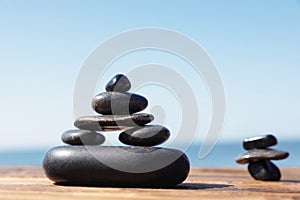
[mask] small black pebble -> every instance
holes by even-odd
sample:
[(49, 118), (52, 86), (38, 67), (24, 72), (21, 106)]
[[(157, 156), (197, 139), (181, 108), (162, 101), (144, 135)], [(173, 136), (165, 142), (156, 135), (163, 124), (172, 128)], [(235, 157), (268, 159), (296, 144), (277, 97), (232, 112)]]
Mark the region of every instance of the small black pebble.
[(123, 143), (128, 145), (139, 146), (153, 146), (158, 145), (163, 143), (168, 139), (170, 135), (170, 131), (167, 128), (160, 125), (146, 125), (146, 126), (130, 129), (123, 132), (119, 135), (119, 140)]
[(67, 130), (69, 131), (65, 131), (61, 136), (61, 140), (66, 144), (73, 145), (99, 145), (105, 142), (105, 137), (99, 133), (95, 132), (96, 131), (80, 130)]
[(271, 135), (265, 135), (263, 136), (259, 136), (247, 138), (244, 139), (243, 144), (244, 149), (249, 150), (257, 148), (266, 148), (277, 144), (277, 140), (275, 136)]
[(125, 92), (126, 92), (131, 88), (131, 84), (129, 80), (125, 75), (121, 74), (118, 74), (112, 78), (107, 84), (106, 87), (106, 91)]
[(281, 174), (279, 168), (270, 161), (266, 160), (262, 160), (255, 162), (251, 161), (248, 166), (248, 170), (252, 177), (257, 180), (270, 181), (279, 181), (281, 177)]

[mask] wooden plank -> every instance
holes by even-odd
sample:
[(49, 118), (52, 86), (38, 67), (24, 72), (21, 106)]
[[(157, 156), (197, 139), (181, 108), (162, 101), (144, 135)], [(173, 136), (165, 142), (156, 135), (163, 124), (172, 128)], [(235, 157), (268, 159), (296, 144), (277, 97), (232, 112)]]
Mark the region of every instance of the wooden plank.
[(0, 199), (41, 199), (46, 200), (73, 199), (78, 199), (82, 200), (87, 199), (165, 199), (227, 199), (268, 199), (272, 200), (281, 199), (300, 199), (300, 168), (288, 168), (282, 169), (282, 181), (278, 182), (270, 182), (256, 181), (251, 178), (245, 168), (197, 168), (192, 169), (188, 179), (185, 183), (175, 188), (164, 189), (122, 188), (96, 187), (84, 187), (56, 186), (44, 176), (41, 168), (31, 167), (21, 167), (19, 168), (0, 168)]

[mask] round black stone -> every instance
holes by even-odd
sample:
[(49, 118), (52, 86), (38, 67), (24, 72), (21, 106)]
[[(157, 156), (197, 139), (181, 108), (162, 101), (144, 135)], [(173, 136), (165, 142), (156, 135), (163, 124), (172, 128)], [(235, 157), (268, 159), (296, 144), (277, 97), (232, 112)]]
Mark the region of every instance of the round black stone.
[(248, 166), (248, 170), (252, 177), (257, 180), (270, 181), (279, 181), (281, 177), (281, 174), (279, 168), (271, 162), (267, 160), (259, 160), (261, 161), (254, 162), (250, 162)]
[(266, 135), (262, 136), (259, 136), (247, 138), (244, 139), (243, 144), (244, 149), (249, 150), (257, 148), (266, 148), (277, 144), (277, 139), (272, 135)]
[(287, 158), (289, 155), (289, 153), (284, 151), (280, 151), (272, 149), (254, 149), (250, 150), (243, 155), (236, 158), (236, 162), (240, 164), (245, 164), (251, 161), (266, 160), (281, 160)]
[(170, 131), (166, 128), (162, 126), (158, 125), (145, 125), (147, 126), (130, 129), (123, 132), (119, 135), (119, 140), (123, 143), (128, 145), (141, 146), (153, 146), (161, 144), (166, 141), (169, 137), (170, 135)]
[(145, 97), (135, 94), (129, 93), (109, 92), (105, 92), (99, 94), (95, 96), (92, 102), (92, 106), (95, 111), (100, 114), (107, 115), (111, 115), (130, 114), (135, 113), (143, 110), (147, 107), (148, 103), (147, 99)]
[(139, 126), (142, 126), (153, 121), (154, 117), (150, 114), (140, 113), (139, 114), (125, 115), (109, 115), (91, 116), (81, 117), (75, 120), (74, 125), (75, 126), (80, 129), (94, 131), (108, 131), (121, 130), (125, 130)]
[(81, 130), (67, 130), (69, 131), (65, 131), (61, 136), (61, 140), (65, 143), (71, 145), (99, 145), (105, 142), (105, 137), (99, 133), (93, 131)]
[(51, 149), (45, 156), (43, 162), (43, 169), (48, 178), (57, 184), (70, 185), (88, 185), (111, 186), (125, 186), (148, 187), (169, 187), (177, 185), (183, 182), (188, 175), (190, 168), (189, 160), (183, 152), (173, 149), (149, 147), (129, 147), (107, 146), (64, 146)]
[(129, 80), (125, 75), (121, 74), (118, 74), (112, 78), (107, 84), (106, 87), (106, 91), (125, 92), (126, 92), (131, 88), (131, 84)]

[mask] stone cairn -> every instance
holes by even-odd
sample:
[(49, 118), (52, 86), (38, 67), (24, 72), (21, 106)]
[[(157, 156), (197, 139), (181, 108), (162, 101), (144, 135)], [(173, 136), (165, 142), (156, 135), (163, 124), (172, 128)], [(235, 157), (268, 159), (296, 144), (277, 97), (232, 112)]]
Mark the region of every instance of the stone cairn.
[(289, 153), (284, 151), (280, 151), (268, 148), (269, 147), (277, 144), (277, 140), (275, 136), (271, 135), (266, 135), (264, 136), (258, 136), (249, 138), (245, 138), (243, 142), (243, 146), (245, 150), (249, 150), (245, 154), (236, 158), (236, 162), (240, 164), (244, 164), (249, 163), (248, 168), (249, 173), (253, 178), (257, 180), (268, 181), (279, 181), (281, 177), (280, 171), (278, 167), (269, 160), (279, 160), (287, 158), (289, 155)]
[[(57, 184), (68, 185), (130, 186), (139, 187), (168, 187), (177, 185), (183, 182), (188, 175), (190, 167), (189, 161), (186, 155), (182, 152), (178, 150), (160, 147), (152, 147), (163, 143), (169, 138), (170, 132), (167, 128), (159, 125), (145, 125), (154, 120), (153, 114), (137, 113), (143, 110), (147, 107), (148, 103), (147, 99), (139, 95), (128, 92), (131, 87), (131, 83), (125, 75), (118, 74), (109, 81), (106, 86), (106, 92), (101, 93), (94, 97), (92, 104), (93, 110), (102, 115), (81, 117), (75, 120), (74, 124), (78, 129), (65, 131), (61, 137), (62, 141), (72, 146), (64, 146), (56, 147), (47, 152), (44, 158), (43, 165), (44, 171), (48, 178)], [(122, 143), (131, 146), (98, 146), (105, 142), (105, 138), (101, 133), (106, 133), (110, 131), (121, 131), (119, 139)]]

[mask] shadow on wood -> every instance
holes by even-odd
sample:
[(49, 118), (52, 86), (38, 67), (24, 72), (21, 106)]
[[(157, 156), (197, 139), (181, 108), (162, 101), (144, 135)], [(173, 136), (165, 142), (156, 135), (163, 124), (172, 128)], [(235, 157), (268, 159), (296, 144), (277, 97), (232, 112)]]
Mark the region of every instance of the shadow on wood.
[(300, 180), (281, 180), (280, 182), (293, 183), (300, 183)]
[(182, 184), (173, 188), (174, 189), (191, 190), (201, 190), (210, 189), (221, 188), (230, 187), (234, 185), (224, 184), (212, 184), (196, 183), (185, 183), (183, 184)]
[(224, 184), (212, 184), (194, 183), (184, 183), (177, 186), (171, 187), (144, 187), (132, 186), (128, 186), (104, 185), (83, 185), (75, 184), (77, 185), (72, 184), (62, 183), (55, 183), (53, 184), (57, 186), (70, 187), (83, 187), (102, 188), (132, 188), (151, 189), (161, 189), (180, 190), (201, 190), (219, 188), (221, 188), (230, 187), (234, 185)]

